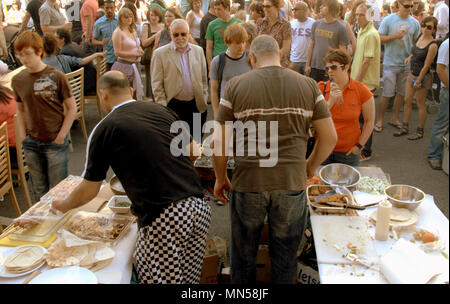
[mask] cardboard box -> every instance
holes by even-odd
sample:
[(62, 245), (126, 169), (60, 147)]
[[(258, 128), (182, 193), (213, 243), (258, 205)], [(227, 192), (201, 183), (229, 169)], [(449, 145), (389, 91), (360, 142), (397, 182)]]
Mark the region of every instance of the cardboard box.
[(202, 272), (199, 284), (218, 284), (218, 278), (219, 264), (218, 266), (219, 261), (219, 257), (216, 253), (215, 255), (205, 256), (203, 261)]
[(271, 269), (270, 260), (269, 248), (268, 247), (264, 245), (260, 245), (257, 255), (257, 276), (256, 281), (259, 283), (269, 283), (270, 281), (270, 267)]
[(320, 284), (319, 272), (310, 267), (300, 262), (298, 262), (297, 283), (300, 284)]
[(218, 284), (219, 262), (219, 256), (213, 239), (206, 238), (206, 243), (205, 254), (202, 267), (202, 272), (199, 284)]

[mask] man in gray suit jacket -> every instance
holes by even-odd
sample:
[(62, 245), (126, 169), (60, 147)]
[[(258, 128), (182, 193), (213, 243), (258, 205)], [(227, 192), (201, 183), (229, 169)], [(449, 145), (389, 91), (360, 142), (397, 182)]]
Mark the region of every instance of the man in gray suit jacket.
[(201, 113), (201, 123), (201, 127), (206, 121), (208, 92), (206, 62), (202, 48), (198, 46), (188, 43), (189, 26), (185, 20), (177, 19), (170, 24), (170, 30), (172, 42), (169, 44), (159, 48), (154, 52), (151, 63), (152, 85), (154, 101), (170, 108), (176, 112), (181, 120), (187, 122), (190, 128), (191, 135), (193, 135), (194, 117), (194, 113)]

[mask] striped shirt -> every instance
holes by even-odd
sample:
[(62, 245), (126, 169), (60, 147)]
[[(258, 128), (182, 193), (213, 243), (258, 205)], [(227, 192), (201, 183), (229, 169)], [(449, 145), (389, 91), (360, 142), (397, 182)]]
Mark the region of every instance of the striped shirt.
[[(308, 130), (312, 121), (330, 117), (325, 101), (316, 83), (311, 79), (293, 71), (277, 66), (271, 66), (255, 69), (242, 75), (234, 77), (228, 81), (223, 96), (220, 101), (219, 110), (217, 120), (221, 123), (234, 122), (235, 135), (234, 142), (235, 168), (232, 179), (232, 189), (241, 192), (258, 192), (276, 190), (304, 190), (306, 186), (306, 146), (308, 135)], [(268, 161), (272, 156), (277, 158), (275, 162)]]

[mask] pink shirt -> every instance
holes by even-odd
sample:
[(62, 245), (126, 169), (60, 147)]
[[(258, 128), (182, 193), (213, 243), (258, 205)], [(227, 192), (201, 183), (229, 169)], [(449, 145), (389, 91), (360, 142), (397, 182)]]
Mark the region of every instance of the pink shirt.
[(195, 97), (193, 90), (193, 87), (190, 75), (189, 61), (189, 57), (188, 53), (191, 49), (190, 45), (188, 44), (187, 48), (184, 52), (180, 52), (174, 44), (174, 49), (177, 53), (179, 58), (182, 71), (182, 89), (174, 98), (178, 100), (187, 101), (193, 100)]
[(87, 34), (87, 23), (84, 18), (88, 16), (92, 16), (91, 36), (86, 38), (92, 38), (93, 30), (95, 21), (96, 13), (98, 9), (98, 4), (96, 0), (85, 0), (83, 4), (80, 12), (81, 14), (81, 21), (83, 34)]

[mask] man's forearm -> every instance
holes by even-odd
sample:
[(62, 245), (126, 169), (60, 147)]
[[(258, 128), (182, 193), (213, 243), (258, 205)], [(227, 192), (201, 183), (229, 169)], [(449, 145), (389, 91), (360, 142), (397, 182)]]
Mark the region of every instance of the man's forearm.
[(390, 42), (396, 39), (397, 39), (397, 37), (393, 35), (384, 35), (380, 34), (379, 37), (380, 35), (380, 41), (382, 44)]
[(30, 19), (31, 15), (27, 12), (24, 17), (23, 16), (21, 27), (20, 25), (19, 33), (23, 32), (28, 24), (28, 23)]
[(61, 210), (64, 212), (84, 205), (90, 201), (95, 198), (99, 191), (102, 182), (94, 182), (88, 181), (83, 179), (79, 186), (77, 186), (67, 199), (63, 201), (62, 205), (64, 206), (64, 210)]
[(312, 51), (314, 46), (312, 41), (311, 41), (308, 47), (307, 55), (306, 66), (310, 66), (312, 55)]
[(368, 68), (369, 68), (371, 62), (371, 58), (364, 58), (363, 62), (357, 75), (357, 78), (354, 80), (361, 81), (363, 79), (366, 73)]

